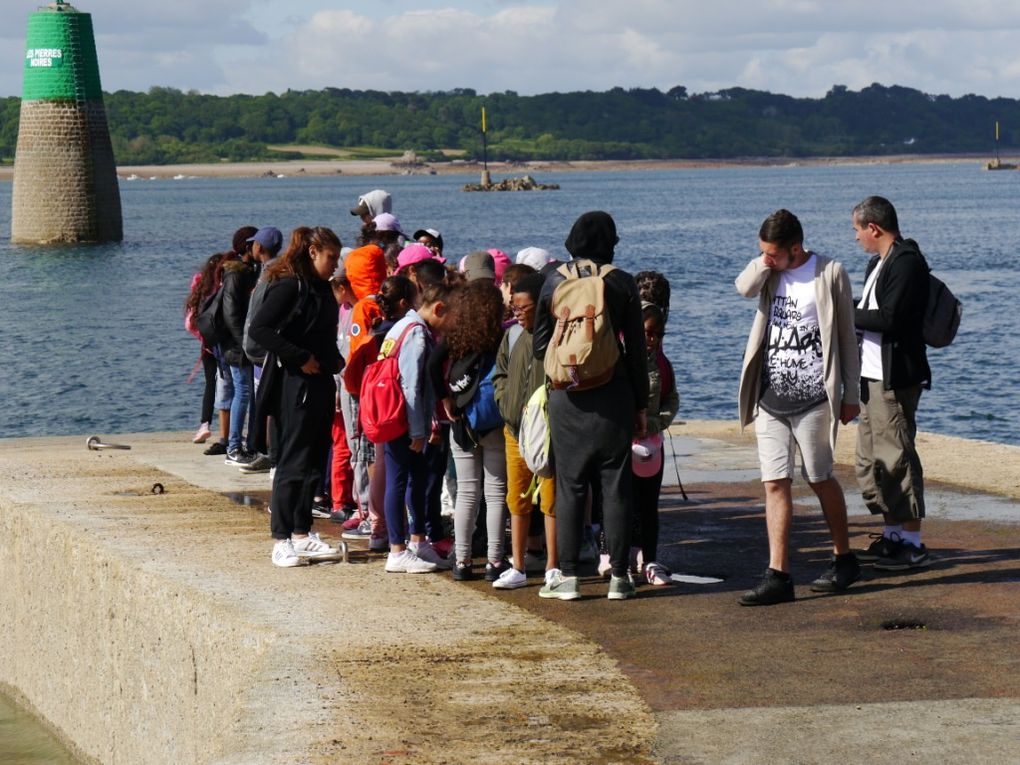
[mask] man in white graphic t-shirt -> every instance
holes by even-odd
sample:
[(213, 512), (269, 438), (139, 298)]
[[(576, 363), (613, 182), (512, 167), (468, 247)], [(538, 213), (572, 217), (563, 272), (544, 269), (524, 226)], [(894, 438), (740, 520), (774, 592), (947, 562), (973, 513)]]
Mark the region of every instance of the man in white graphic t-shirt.
[(839, 423), (847, 424), (858, 415), (860, 364), (854, 324), (854, 308), (849, 277), (840, 263), (804, 249), (801, 222), (788, 210), (778, 210), (766, 219), (759, 230), (761, 256), (752, 260), (735, 281), (738, 292), (748, 298), (758, 297), (759, 304), (745, 352), (739, 392), (740, 426), (754, 422), (764, 487), (770, 562), (760, 583), (740, 598), (741, 605), (768, 605), (795, 600), (788, 553), (793, 504), (791, 490), (797, 449), (801, 452), (803, 476), (818, 497), (833, 540), (833, 556), (825, 572), (810, 584), (815, 592), (842, 592), (860, 577), (860, 566), (849, 546), (845, 499), (840, 485), (833, 475), (833, 452)]

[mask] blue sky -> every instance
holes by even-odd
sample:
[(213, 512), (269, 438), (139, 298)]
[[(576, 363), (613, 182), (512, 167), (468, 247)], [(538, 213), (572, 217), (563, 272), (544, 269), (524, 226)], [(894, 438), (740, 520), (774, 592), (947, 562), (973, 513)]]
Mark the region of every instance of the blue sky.
[[(482, 93), (511, 90), (526, 94), (555, 91), (684, 85), (693, 93), (738, 86), (819, 98), (835, 83), (858, 89), (875, 82), (913, 87), (934, 94), (1020, 97), (1020, 4), (990, 0), (724, 0), (717, 2), (682, 0), (464, 0), (343, 2), (278, 0), (81, 0), (76, 7), (93, 15), (104, 89), (144, 90), (158, 85), (221, 94), (338, 87), (416, 91), (470, 87)], [(41, 0), (4, 0), (5, 22), (0, 28), (0, 97), (21, 92), (25, 23)]]

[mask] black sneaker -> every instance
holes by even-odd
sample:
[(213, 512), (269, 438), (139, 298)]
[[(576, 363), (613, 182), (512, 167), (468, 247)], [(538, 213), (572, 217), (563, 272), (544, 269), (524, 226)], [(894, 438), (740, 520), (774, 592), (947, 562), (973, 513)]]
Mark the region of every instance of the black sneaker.
[(853, 551), (839, 556), (834, 555), (824, 573), (811, 583), (810, 588), (812, 592), (831, 593), (842, 592), (860, 578), (861, 570), (857, 558)]
[(506, 571), (511, 568), (511, 564), (504, 558), (499, 564), (495, 565), (490, 562), (486, 563), (485, 580), (488, 582), (495, 582)]
[(881, 558), (887, 557), (892, 553), (897, 542), (897, 540), (885, 537), (881, 534), (872, 533), (868, 536), (874, 540), (868, 547), (864, 549), (854, 550), (857, 558), (860, 563), (873, 563)]
[(791, 602), (795, 600), (795, 594), (792, 579), (789, 574), (777, 571), (771, 568), (767, 568), (761, 582), (754, 588), (746, 592), (739, 600), (740, 605), (747, 606), (773, 605), (778, 603)]
[(235, 451), (227, 451), (226, 457), (224, 461), (225, 464), (239, 467), (248, 465), (255, 460), (255, 456), (241, 450)]
[(227, 451), (226, 444), (220, 440), (213, 443), (203, 451), (203, 455), (209, 456), (226, 455)]
[(925, 545), (915, 546), (907, 542), (898, 542), (890, 554), (877, 560), (874, 565), (875, 569), (890, 571), (899, 571), (929, 566), (932, 559)]
[(454, 566), (452, 570), (453, 579), (457, 581), (463, 581), (472, 580), (475, 578), (472, 565), (471, 563), (463, 563), (457, 562)]
[(268, 473), (273, 466), (267, 455), (258, 454), (250, 463), (241, 466), (239, 469), (241, 473), (249, 474)]

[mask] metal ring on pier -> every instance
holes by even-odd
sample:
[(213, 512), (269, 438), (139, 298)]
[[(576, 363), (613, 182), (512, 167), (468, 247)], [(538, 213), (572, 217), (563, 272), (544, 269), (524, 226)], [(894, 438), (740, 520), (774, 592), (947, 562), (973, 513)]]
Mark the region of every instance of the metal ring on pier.
[(133, 447), (128, 445), (104, 443), (99, 436), (91, 436), (86, 440), (86, 445), (89, 450), (97, 451), (106, 449), (129, 450)]

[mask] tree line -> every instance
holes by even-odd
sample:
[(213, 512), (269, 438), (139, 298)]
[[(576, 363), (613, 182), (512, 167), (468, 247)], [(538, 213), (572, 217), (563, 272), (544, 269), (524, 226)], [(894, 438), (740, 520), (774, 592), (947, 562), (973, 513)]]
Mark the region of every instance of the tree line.
[[(837, 84), (822, 98), (800, 98), (741, 88), (691, 94), (681, 85), (668, 90), (637, 88), (521, 96), (511, 91), (481, 95), (470, 89), (435, 92), (388, 92), (331, 88), (255, 95), (214, 96), (157, 86), (145, 93), (120, 91), (104, 94), (116, 160), (121, 164), (156, 164), (294, 158), (306, 155), (268, 150), (269, 145), (318, 145), (337, 148), (368, 147), (383, 150), (413, 150), (426, 160), (443, 161), (442, 150), (460, 150), (468, 158), (481, 158), (480, 109), (488, 109), (488, 158), (499, 160), (563, 160), (845, 156), (901, 154), (992, 153), (996, 120), (1001, 126), (999, 149), (1012, 152), (1020, 148), (1020, 103), (1017, 99), (935, 95), (904, 87), (875, 84), (855, 92)], [(0, 162), (11, 162), (14, 158), (20, 100), (0, 98)]]

